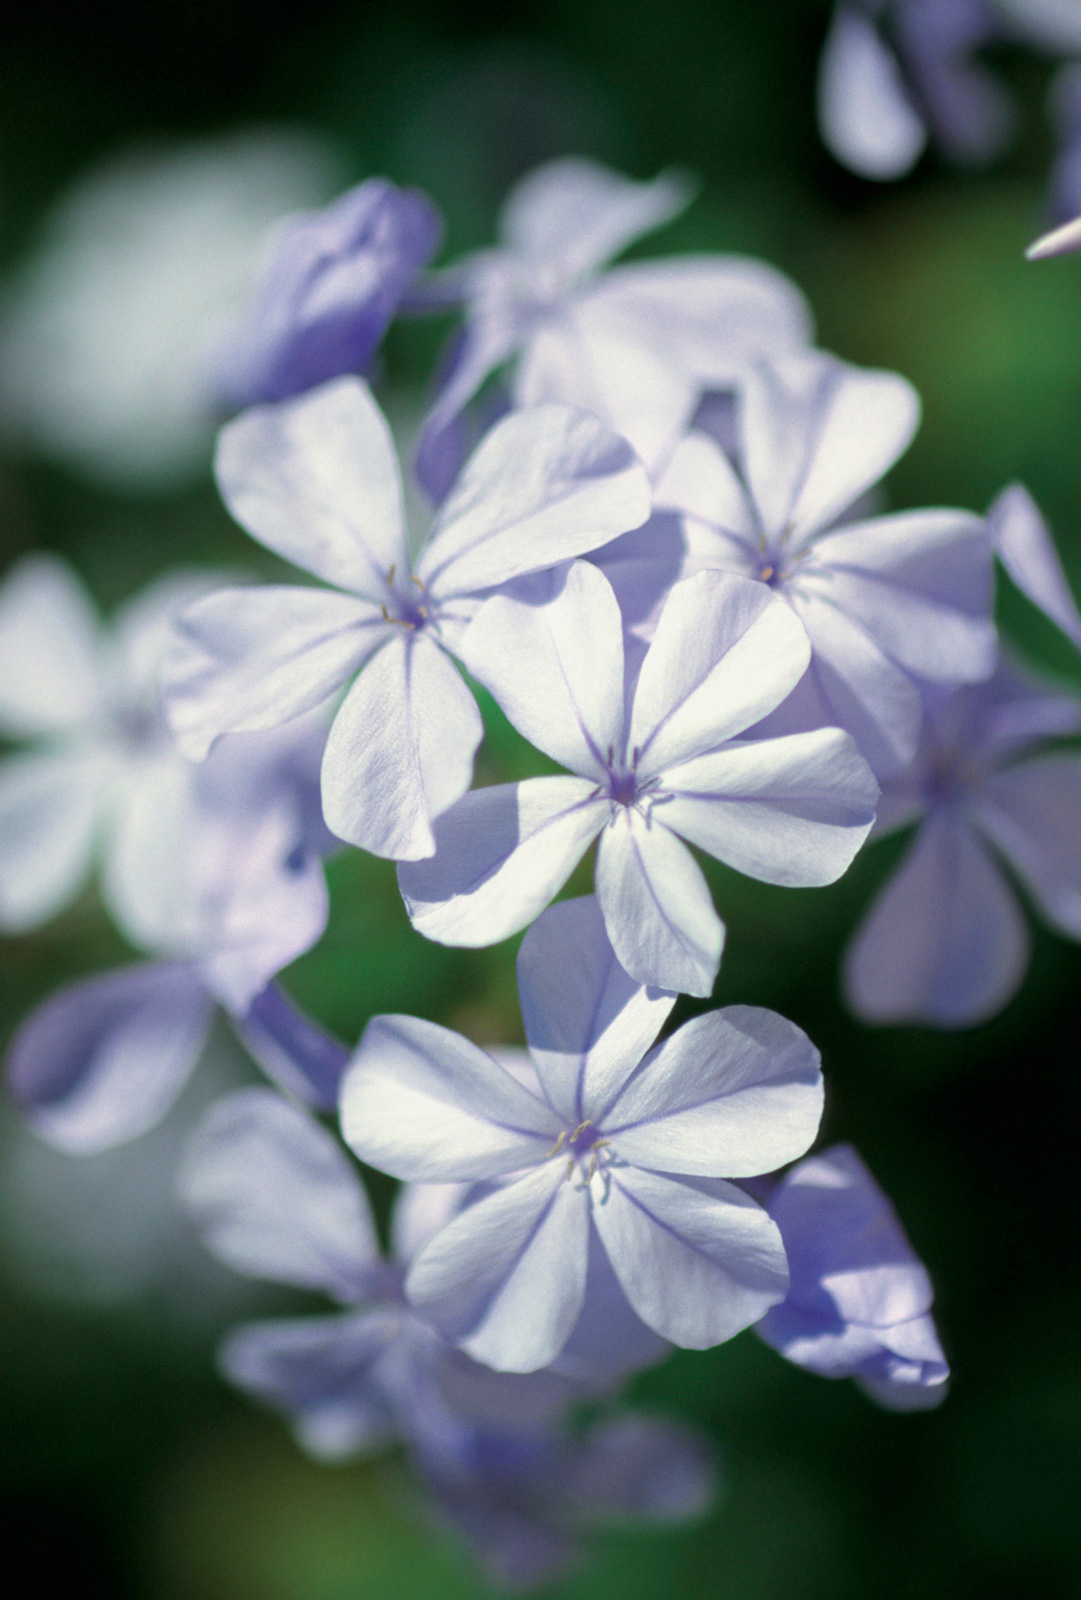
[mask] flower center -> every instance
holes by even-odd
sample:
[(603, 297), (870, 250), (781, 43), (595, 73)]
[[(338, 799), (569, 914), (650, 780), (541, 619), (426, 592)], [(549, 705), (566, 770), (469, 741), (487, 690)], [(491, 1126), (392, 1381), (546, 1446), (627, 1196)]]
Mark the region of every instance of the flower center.
[(431, 624), (432, 618), (424, 584), (418, 577), (410, 576), (407, 582), (395, 584), (396, 567), (392, 565), (387, 575), (387, 600), (381, 607), (383, 617), (387, 622), (410, 631), (418, 631)]
[(574, 1130), (564, 1129), (547, 1155), (547, 1159), (562, 1155), (567, 1155), (566, 1181), (571, 1181), (576, 1166), (582, 1170), (586, 1185), (591, 1181), (599, 1166), (605, 1163), (603, 1152), (609, 1148), (609, 1140), (602, 1138), (590, 1119), (585, 1119)]

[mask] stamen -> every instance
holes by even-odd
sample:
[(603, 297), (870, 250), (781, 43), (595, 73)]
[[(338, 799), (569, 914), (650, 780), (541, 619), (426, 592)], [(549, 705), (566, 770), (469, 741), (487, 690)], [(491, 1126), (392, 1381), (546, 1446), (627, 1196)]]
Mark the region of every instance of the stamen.
[(426, 593), (425, 583), (415, 575), (411, 575), (411, 582), (417, 586), (421, 593)]
[(571, 1142), (574, 1142), (583, 1133), (585, 1129), (593, 1126), (592, 1119), (586, 1119), (580, 1123), (570, 1136)]
[(761, 570), (760, 575), (761, 580), (767, 582), (774, 576), (775, 570), (774, 565), (767, 565)]
[(401, 626), (410, 631), (415, 631), (415, 624), (405, 619), (390, 616), (385, 604), (382, 604), (380, 608), (384, 619), (388, 624)]
[(387, 582), (389, 587), (393, 585), (396, 568), (396, 563), (393, 562), (388, 572)]
[(566, 1130), (562, 1130), (553, 1146), (546, 1153), (544, 1159), (546, 1160), (555, 1156), (559, 1153), (566, 1141), (567, 1137)]
[(569, 1158), (566, 1175), (564, 1181), (569, 1183), (573, 1175), (575, 1164), (575, 1159), (573, 1156)]

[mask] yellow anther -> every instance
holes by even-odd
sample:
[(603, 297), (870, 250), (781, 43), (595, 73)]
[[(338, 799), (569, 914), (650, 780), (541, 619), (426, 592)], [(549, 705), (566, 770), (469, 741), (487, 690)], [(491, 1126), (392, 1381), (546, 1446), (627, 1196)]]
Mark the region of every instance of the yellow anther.
[(575, 1141), (586, 1129), (593, 1126), (592, 1119), (586, 1119), (580, 1123), (570, 1136), (571, 1142)]
[(768, 582), (774, 575), (775, 569), (772, 565), (768, 565), (762, 569), (760, 576), (761, 580)]
[(417, 586), (421, 593), (426, 592), (424, 582), (414, 575), (411, 575), (411, 582)]
[(396, 563), (393, 563), (388, 572), (387, 581), (389, 587), (393, 585), (396, 568)]
[(544, 1159), (548, 1159), (553, 1157), (558, 1154), (566, 1142), (567, 1136), (566, 1130), (563, 1130), (550, 1150), (546, 1152)]

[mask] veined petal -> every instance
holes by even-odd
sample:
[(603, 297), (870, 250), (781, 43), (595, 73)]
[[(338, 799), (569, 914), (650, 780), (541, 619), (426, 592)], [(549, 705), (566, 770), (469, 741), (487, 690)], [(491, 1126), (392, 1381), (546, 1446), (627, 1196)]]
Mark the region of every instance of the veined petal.
[(819, 1054), (803, 1031), (776, 1013), (756, 1007), (733, 1006), (692, 1019), (649, 1056), (603, 1114), (603, 1133), (611, 1140), (616, 1157), (652, 1170), (710, 1177), (743, 1178), (773, 1171), (802, 1155), (817, 1135), (823, 1107), (823, 1088)]
[(666, 766), (707, 752), (742, 732), (773, 710), (797, 684), (810, 661), (810, 648), (803, 626), (787, 605), (762, 584), (728, 574), (703, 572), (674, 586), (662, 612), (655, 635), (639, 675), (632, 712), (630, 742), (639, 753), (637, 770), (642, 778), (661, 773)]
[(987, 778), (975, 809), (980, 825), (1010, 863), (1051, 923), (1070, 938), (1081, 938), (1081, 756), (1063, 753), (1040, 756)]
[(251, 1087), (229, 1095), (213, 1104), (190, 1142), (180, 1182), (180, 1193), (208, 1248), (240, 1273), (324, 1291), (346, 1304), (369, 1296), (380, 1280), (382, 1264), (367, 1197), (357, 1173), (335, 1140), (315, 1119), (271, 1090)]
[(39, 553), (24, 556), (10, 568), (0, 589), (0, 733), (12, 738), (55, 732), (79, 726), (100, 709), (102, 684), (102, 640), (99, 622), (87, 593), (68, 564), (55, 556)]
[(367, 1311), (251, 1323), (232, 1330), (220, 1351), (219, 1364), (226, 1377), (239, 1388), (287, 1417), (303, 1448), (320, 1460), (336, 1461), (381, 1448), (395, 1438), (395, 1420), (388, 1396), (382, 1390), (373, 1370), (400, 1330), (401, 1314), (395, 1307)]
[(594, 1218), (614, 1270), (631, 1305), (645, 1323), (673, 1343), (688, 1348), (706, 1348), (721, 1343), (759, 1319), (774, 1304), (785, 1298), (789, 1277), (780, 1232), (765, 1211), (740, 1190), (720, 1179), (680, 1179), (627, 1166), (608, 1166), (605, 1198), (594, 1205)]
[(998, 556), (1013, 582), (1074, 644), (1081, 648), (1081, 617), (1048, 527), (1030, 494), (1019, 482), (1005, 489), (989, 509), (988, 520)]
[(89, 874), (103, 797), (111, 768), (99, 751), (91, 749), (13, 755), (0, 762), (0, 927), (10, 932), (24, 932), (48, 920), (73, 897)]
[(675, 1002), (675, 995), (636, 983), (621, 966), (612, 947), (597, 899), (590, 897), (556, 903), (547, 909), (529, 929), (518, 952), (517, 971), (522, 1014), (529, 1048), (547, 1098), (563, 1119), (579, 1124), (587, 1115), (596, 1121), (599, 1112), (649, 1049)]
[(880, 893), (854, 937), (845, 959), (843, 980), (846, 999), (857, 1016), (874, 1023), (922, 1022), (945, 1028), (967, 1027), (994, 1015), (1012, 999), (1028, 965), (1030, 944), (1026, 919), (1002, 873), (969, 825), (949, 814), (932, 814), (922, 827), (896, 875)]
[(559, 592), (545, 604), (528, 604), (507, 594), (491, 598), (471, 625), (463, 645), (463, 657), (471, 674), (488, 688), (517, 729), (533, 744), (576, 773), (604, 778), (614, 750), (618, 761), (624, 745), (623, 623), (615, 594), (601, 571), (583, 560), (571, 567)]
[(732, 745), (667, 770), (654, 813), (669, 828), (734, 868), (762, 881), (803, 887), (831, 883), (842, 875), (865, 840), (874, 821), (879, 785), (850, 737), (837, 728), (824, 729)]
[(202, 1051), (213, 1014), (213, 1003), (193, 966), (154, 964), (105, 973), (58, 990), (22, 1024), (10, 1048), (7, 1076), (12, 1093), (38, 1133), (52, 1145), (72, 1153), (91, 1154), (134, 1139), (155, 1125), (173, 1104)]
[(683, 211), (693, 198), (695, 184), (679, 171), (663, 172), (649, 182), (638, 182), (587, 158), (573, 157), (549, 161), (531, 171), (513, 188), (501, 211), (499, 229), (504, 245), (559, 274), (568, 284), (584, 272), (600, 267), (645, 233), (652, 232)]
[(596, 865), (596, 893), (610, 940), (622, 966), (642, 984), (653, 984), (670, 991), (705, 996), (710, 994), (718, 969), (724, 941), (724, 927), (716, 913), (703, 875), (686, 847), (654, 815), (648, 821), (637, 811), (621, 807), (601, 836)]
[(351, 596), (298, 587), (261, 586), (221, 591), (194, 605), (177, 623), (177, 637), (162, 675), (166, 710), (180, 749), (192, 759), (203, 759), (221, 734), (272, 728), (320, 704), (342, 686), (390, 631), (375, 606)]
[(650, 514), (650, 487), (645, 471), (630, 446), (590, 414), (564, 405), (540, 405), (511, 413), (492, 429), (473, 453), (439, 512), (433, 533), (419, 560), (417, 572), (434, 597), (441, 600), (490, 589), (510, 579), (572, 559), (645, 522)]
[(434, 827), (437, 854), (428, 860), (400, 864), (397, 877), (411, 922), (425, 936), (444, 944), (476, 947), (500, 942), (530, 923), (561, 888), (609, 816), (610, 804), (587, 778), (549, 777), (475, 790), (442, 815)]
[(215, 474), (224, 500), (237, 521), (264, 546), (331, 584), (378, 601), (385, 593), (388, 572), (393, 565), (404, 572), (408, 566), (399, 467), (388, 427), (366, 384), (352, 376), (333, 380), (292, 400), (248, 409), (220, 432)]
[(740, 403), (745, 472), (765, 530), (774, 539), (783, 538), (785, 551), (796, 553), (848, 508), (891, 467), (909, 445), (919, 423), (919, 399), (911, 384), (895, 373), (856, 369), (820, 351), (757, 366), (745, 382)]
[(413, 860), (433, 854), (432, 821), (466, 793), (472, 778), (473, 758), (483, 736), (483, 725), (474, 698), (446, 653), (429, 637), (396, 633), (358, 677), (334, 719), (322, 762), (322, 792), (326, 823), (336, 835), (372, 853), (395, 860)]
[(452, 1031), (424, 1020), (403, 1016), (380, 1016), (370, 1022), (342, 1082), (340, 1097), (343, 1137), (361, 1159), (397, 1177), (428, 1183), (484, 1178), (519, 1169), (544, 1158), (560, 1130), (560, 1122), (549, 1106), (528, 1091), (487, 1053)]
[(406, 1292), (416, 1311), (475, 1358), (500, 1371), (528, 1372), (550, 1365), (567, 1342), (581, 1311), (585, 1293), (590, 1207), (588, 1191), (566, 1179), (564, 1162), (556, 1158), (468, 1207), (424, 1248), (406, 1279)]
[(717, 443), (705, 433), (692, 431), (681, 440), (655, 487), (654, 504), (659, 509), (674, 509), (751, 542), (758, 537), (758, 527), (744, 487), (728, 458)]

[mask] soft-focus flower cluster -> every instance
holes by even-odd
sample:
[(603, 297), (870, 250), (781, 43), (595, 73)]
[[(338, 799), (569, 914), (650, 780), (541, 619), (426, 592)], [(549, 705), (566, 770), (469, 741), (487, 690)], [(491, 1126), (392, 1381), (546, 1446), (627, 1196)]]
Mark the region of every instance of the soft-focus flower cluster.
[[(697, 1515), (709, 1502), (714, 1472), (696, 1434), (662, 1419), (613, 1408), (627, 1378), (679, 1347), (708, 1349), (751, 1327), (796, 1367), (856, 1382), (895, 1410), (935, 1405), (948, 1386), (928, 1275), (876, 1181), (849, 1145), (813, 1154), (825, 1095), (818, 1051), (797, 1025), (765, 1009), (735, 1004), (671, 1025), (680, 996), (711, 996), (726, 932), (700, 857), (793, 890), (837, 881), (871, 833), (918, 822), (908, 854), (854, 936), (842, 979), (849, 1004), (866, 1021), (966, 1026), (1006, 1005), (1027, 965), (1027, 929), (1010, 878), (1066, 936), (1081, 940), (1081, 757), (1053, 743), (1081, 731), (1081, 702), (1003, 658), (993, 616), (995, 565), (1077, 645), (1081, 621), (1045, 523), (1017, 484), (984, 515), (950, 506), (885, 512), (879, 486), (918, 428), (919, 400), (906, 380), (817, 351), (800, 292), (762, 262), (708, 255), (608, 264), (690, 203), (691, 186), (677, 173), (640, 184), (579, 159), (531, 173), (506, 201), (498, 246), (429, 274), (440, 222), (429, 200), (376, 179), (277, 227), (255, 299), (216, 351), (219, 395), (238, 412), (220, 431), (215, 472), (226, 506), (260, 546), (299, 570), (296, 583), (163, 580), (102, 628), (72, 573), (53, 557), (25, 557), (0, 587), (0, 720), (6, 737), (35, 742), (0, 764), (0, 919), (11, 932), (33, 929), (74, 897), (96, 861), (106, 907), (148, 963), (61, 990), (25, 1022), (11, 1049), (9, 1081), (37, 1130), (63, 1149), (87, 1152), (136, 1137), (162, 1118), (193, 1066), (218, 1003), (275, 1086), (245, 1089), (213, 1104), (187, 1153), (181, 1189), (207, 1246), (237, 1271), (323, 1295), (334, 1309), (236, 1329), (220, 1356), (227, 1377), (287, 1418), (304, 1449), (328, 1458), (402, 1443), (439, 1511), (502, 1582), (527, 1585), (562, 1569), (588, 1525), (619, 1517), (664, 1524)], [(321, 858), (343, 844), (395, 861), (405, 909), (419, 936), (476, 949), (522, 933), (517, 975), (527, 1049), (491, 1052), (418, 1016), (375, 1016), (352, 1051), (295, 1006), (275, 976), (321, 937), (328, 910)], [(407, 480), (373, 386), (379, 340), (398, 311), (462, 313), (421, 432), (415, 471), (435, 508), (428, 533), (406, 527)], [(922, 92), (954, 70), (992, 106), (965, 53), (983, 38), (987, 8), (915, 5), (844, 10), (829, 72), (845, 50), (922, 49)], [(543, 776), (473, 787), (483, 728), (477, 685), (538, 755)], [(388, 1253), (380, 1247), (359, 1171), (344, 1149), (400, 1181)], [(593, 894), (557, 898), (590, 853)]]

